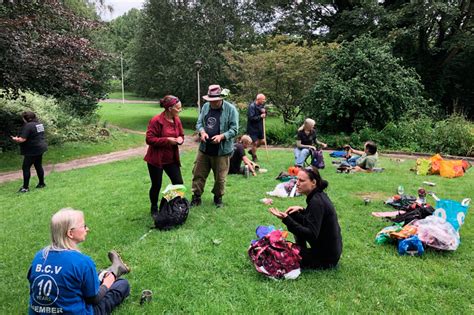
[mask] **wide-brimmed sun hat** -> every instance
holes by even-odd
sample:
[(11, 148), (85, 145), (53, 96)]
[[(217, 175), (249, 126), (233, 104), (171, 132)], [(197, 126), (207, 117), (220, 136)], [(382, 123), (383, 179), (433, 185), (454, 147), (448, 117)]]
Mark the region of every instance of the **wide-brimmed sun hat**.
[(218, 101), (223, 99), (221, 94), (222, 90), (220, 86), (221, 85), (210, 85), (208, 89), (208, 94), (203, 96), (203, 100), (204, 99), (207, 101)]

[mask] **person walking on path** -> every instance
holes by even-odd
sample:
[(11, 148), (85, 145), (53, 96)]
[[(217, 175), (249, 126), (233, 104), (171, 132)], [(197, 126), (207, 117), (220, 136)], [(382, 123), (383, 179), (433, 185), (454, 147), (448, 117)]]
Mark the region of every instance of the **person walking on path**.
[(85, 224), (83, 211), (65, 208), (58, 211), (52, 216), (50, 226), (51, 244), (37, 252), (33, 260), (27, 276), (30, 286), (29, 314), (61, 313), (66, 314), (110, 314), (114, 308), (123, 302), (130, 292), (130, 287), (128, 281), (119, 277), (129, 272), (130, 268), (124, 264), (119, 254), (115, 251), (111, 251), (107, 254), (112, 265), (98, 275), (95, 264), (91, 258), (81, 253), (78, 245), (85, 240), (90, 228)]
[(264, 120), (266, 117), (266, 110), (265, 108), (266, 98), (264, 94), (258, 94), (253, 102), (249, 104), (247, 115), (247, 134), (251, 137), (252, 141), (252, 148), (248, 151), (251, 155), (254, 162), (257, 162), (258, 160), (256, 152), (258, 147), (262, 144), (265, 137), (264, 132)]
[(181, 122), (179, 118), (179, 114), (182, 109), (182, 105), (180, 101), (177, 97), (171, 95), (167, 95), (160, 100), (160, 106), (164, 108), (164, 111), (152, 118), (149, 122), (146, 133), (146, 142), (149, 146), (144, 159), (147, 163), (151, 184), (149, 195), (151, 206), (151, 213), (158, 212), (158, 200), (162, 184), (163, 170), (167, 174), (173, 184), (183, 184), (183, 181), (180, 168), (180, 159), (178, 146), (184, 142), (184, 131)]
[(22, 118), (24, 123), (19, 136), (11, 136), (12, 140), (20, 144), (20, 151), (24, 158), (22, 166), (23, 176), (23, 186), (19, 189), (18, 193), (25, 193), (29, 191), (29, 183), (31, 175), (31, 166), (34, 165), (39, 181), (36, 188), (43, 188), (46, 186), (44, 180), (44, 170), (42, 164), (43, 153), (47, 151), (47, 144), (45, 140), (45, 129), (43, 124), (39, 122), (35, 114), (29, 110), (22, 113)]
[(204, 191), (206, 181), (211, 169), (214, 175), (214, 185), (212, 192), (214, 195), (214, 204), (218, 207), (223, 207), (222, 198), (224, 194), (226, 178), (229, 170), (230, 156), (232, 154), (234, 143), (234, 139), (238, 132), (238, 113), (234, 105), (224, 100), (221, 94), (222, 90), (219, 85), (209, 85), (208, 94), (202, 97), (207, 101), (203, 106), (199, 115), (196, 126), (200, 139), (200, 143), (193, 169), (192, 190), (193, 194), (191, 204), (192, 207), (201, 205), (201, 197)]

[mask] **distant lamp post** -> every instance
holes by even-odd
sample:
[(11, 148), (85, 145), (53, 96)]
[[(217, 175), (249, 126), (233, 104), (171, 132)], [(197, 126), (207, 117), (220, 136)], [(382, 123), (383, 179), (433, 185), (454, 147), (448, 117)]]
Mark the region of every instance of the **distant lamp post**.
[(123, 63), (123, 56), (122, 51), (120, 56), (121, 66), (121, 80), (122, 96), (122, 104), (124, 104), (124, 80)]
[(197, 73), (197, 90), (198, 98), (197, 102), (198, 106), (198, 113), (200, 113), (201, 107), (200, 90), (200, 71), (202, 67), (202, 63), (201, 60), (196, 60), (194, 63)]

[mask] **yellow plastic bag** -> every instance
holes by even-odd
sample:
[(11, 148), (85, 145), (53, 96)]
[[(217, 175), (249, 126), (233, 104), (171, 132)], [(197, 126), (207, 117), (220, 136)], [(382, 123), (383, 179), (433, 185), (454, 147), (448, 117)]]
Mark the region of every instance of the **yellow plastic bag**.
[(431, 161), (428, 159), (418, 158), (416, 161), (416, 171), (417, 175), (426, 175), (429, 173), (431, 166)]
[(450, 178), (459, 177), (464, 175), (463, 163), (462, 160), (445, 160), (447, 161), (442, 161), (440, 164), (440, 175), (443, 177)]

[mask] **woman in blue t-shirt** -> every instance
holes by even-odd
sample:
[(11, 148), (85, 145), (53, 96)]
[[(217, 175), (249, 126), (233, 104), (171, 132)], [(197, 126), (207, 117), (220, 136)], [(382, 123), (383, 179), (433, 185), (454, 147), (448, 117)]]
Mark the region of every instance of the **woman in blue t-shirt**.
[(46, 186), (44, 180), (44, 171), (42, 165), (42, 159), (43, 155), (47, 150), (47, 146), (44, 134), (45, 132), (44, 125), (37, 120), (35, 113), (30, 111), (22, 112), (22, 118), (24, 123), (19, 136), (11, 136), (12, 140), (20, 144), (20, 151), (24, 158), (22, 166), (23, 174), (23, 185), (18, 192), (24, 193), (29, 191), (29, 183), (31, 175), (30, 169), (33, 164), (35, 167), (39, 182), (36, 188), (43, 188)]
[(36, 253), (28, 273), (28, 279), (30, 283), (30, 291), (29, 314), (61, 313), (68, 314), (110, 314), (114, 308), (120, 304), (130, 293), (130, 289), (128, 281), (124, 279), (118, 279), (121, 275), (129, 272), (129, 268), (123, 263), (119, 255), (114, 251), (109, 252), (109, 258), (113, 264), (98, 276), (95, 264), (92, 259), (79, 251), (78, 244), (85, 241), (89, 229), (84, 220), (83, 212), (69, 208), (65, 208), (54, 214), (51, 220), (51, 235), (52, 241), (50, 245)]
[(327, 144), (317, 140), (315, 126), (315, 120), (308, 118), (306, 118), (302, 126), (298, 130), (296, 144), (296, 148), (294, 149), (295, 161), (295, 166), (302, 167), (307, 157), (311, 154), (311, 150), (316, 150), (315, 144), (318, 144), (325, 148), (327, 147)]

